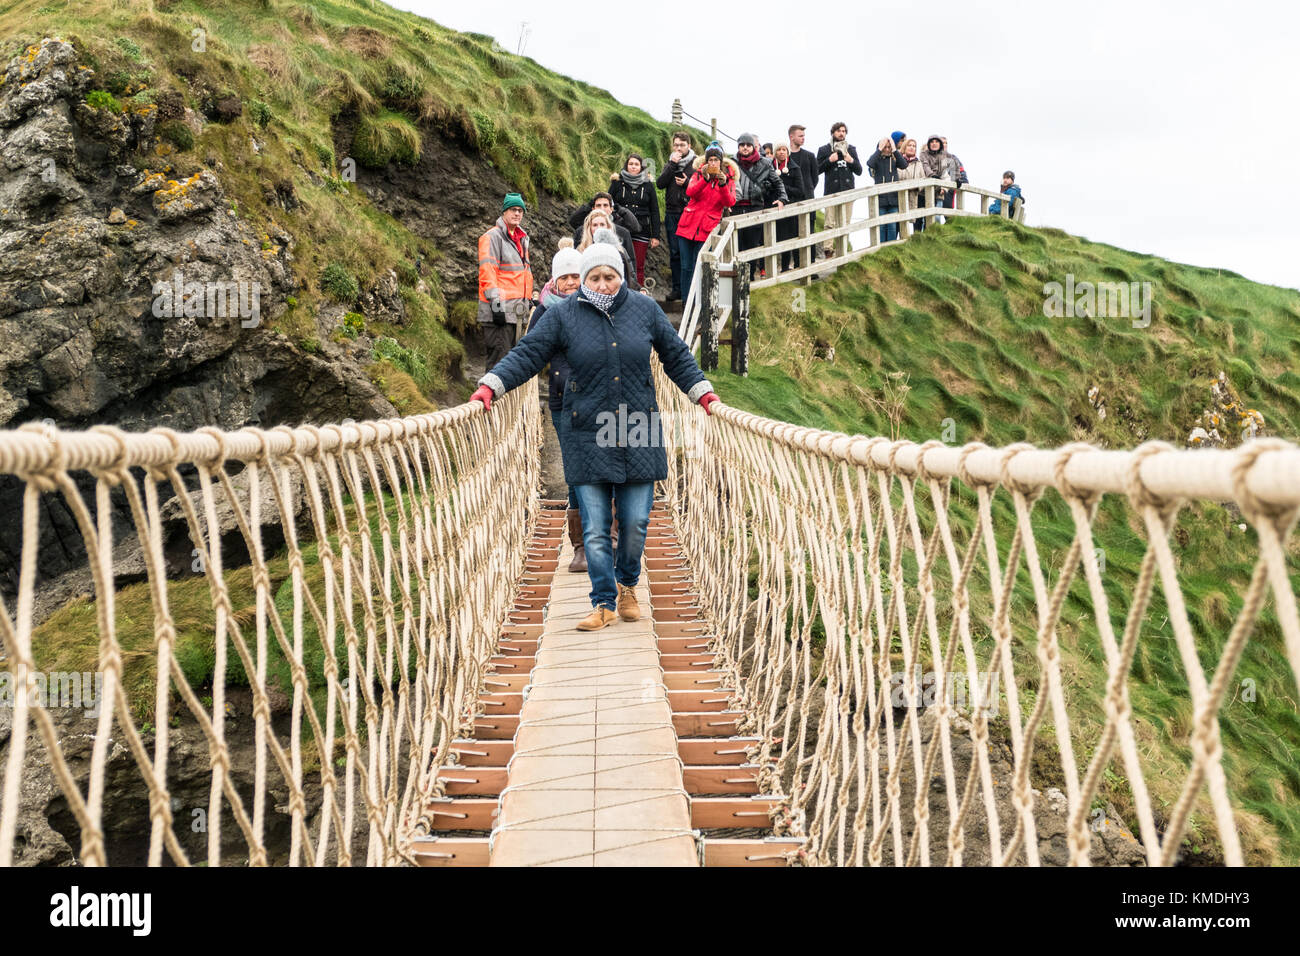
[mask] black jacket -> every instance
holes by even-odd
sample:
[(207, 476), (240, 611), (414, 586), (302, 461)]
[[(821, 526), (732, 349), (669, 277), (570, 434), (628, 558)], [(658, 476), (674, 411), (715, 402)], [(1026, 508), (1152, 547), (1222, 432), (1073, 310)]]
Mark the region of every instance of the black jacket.
[[(616, 204), (614, 208), (613, 221), (614, 229), (629, 257), (634, 255), (631, 239), (632, 232), (640, 227), (634, 214), (627, 209)], [(589, 202), (578, 207), (569, 218), (569, 224), (574, 230), (573, 237), (575, 248), (582, 243), (582, 227), (587, 215), (591, 212), (593, 203)]]
[(615, 174), (611, 179), (609, 191), (616, 205), (621, 205), (633, 213), (638, 223), (637, 228), (631, 230), (633, 237), (647, 241), (659, 238), (660, 230), (660, 219), (657, 188), (655, 182), (647, 177), (637, 185), (628, 185), (619, 174)]
[(768, 206), (777, 201), (787, 202), (788, 198), (780, 177), (777, 173), (770, 159), (762, 156), (747, 168), (739, 159), (732, 157), (739, 171), (736, 184), (736, 204), (732, 207), (746, 207), (750, 209)]
[(876, 184), (895, 182), (899, 180), (899, 170), (907, 168), (908, 162), (906, 157), (896, 151), (885, 157), (878, 148), (869, 158), (866, 164), (866, 169), (870, 171), (873, 179)]
[[(693, 163), (695, 156), (692, 152), (691, 158), (679, 163), (667, 161), (656, 182), (657, 186), (665, 191), (665, 210), (669, 213), (680, 213), (690, 201), (685, 191), (693, 173)], [(680, 175), (684, 176), (684, 182), (679, 186), (675, 178)]]
[(778, 169), (778, 174), (787, 196), (787, 201), (791, 203), (810, 198), (806, 193), (804, 179), (802, 171), (791, 158), (784, 171)]
[(817, 159), (813, 153), (804, 147), (798, 151), (790, 153), (790, 163), (799, 167), (803, 173), (804, 185), (804, 199), (809, 199), (814, 197), (819, 174)]
[(828, 142), (818, 149), (817, 158), (818, 173), (824, 174), (823, 196), (849, 190), (855, 187), (854, 177), (863, 173), (863, 167), (854, 146), (848, 144), (849, 159), (840, 159), (837, 154), (833, 161), (831, 147)]

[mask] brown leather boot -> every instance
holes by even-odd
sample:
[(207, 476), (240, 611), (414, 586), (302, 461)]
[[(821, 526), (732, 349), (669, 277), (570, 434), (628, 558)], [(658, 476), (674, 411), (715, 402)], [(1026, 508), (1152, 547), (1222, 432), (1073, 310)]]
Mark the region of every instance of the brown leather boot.
[(580, 512), (578, 509), (569, 509), (567, 513), (568, 531), (573, 550), (573, 557), (568, 569), (572, 573), (586, 572), (588, 568), (583, 537), (583, 530)]
[(576, 626), (577, 630), (588, 631), (597, 630), (615, 622), (617, 618), (615, 611), (604, 607), (594, 607), (590, 615), (581, 620)]
[(617, 613), (624, 621), (637, 621), (641, 615), (640, 609), (635, 594), (635, 589), (617, 583), (618, 596), (617, 601)]

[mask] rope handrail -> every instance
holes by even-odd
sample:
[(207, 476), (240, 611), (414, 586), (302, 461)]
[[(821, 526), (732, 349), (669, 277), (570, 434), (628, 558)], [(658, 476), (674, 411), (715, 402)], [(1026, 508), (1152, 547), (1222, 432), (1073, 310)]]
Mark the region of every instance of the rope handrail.
[[(407, 418), (265, 429), (127, 432), (112, 427), (72, 433), (38, 425), (0, 433), (0, 474), (21, 482), (21, 533), (16, 603), (0, 600), (0, 640), (13, 712), (0, 795), (0, 867), (23, 861), (18, 829), (24, 772), (39, 760), (53, 775), (79, 830), (81, 863), (101, 866), (138, 852), (152, 866), (238, 856), (252, 865), (394, 865), (411, 861), (410, 842), (430, 829), (429, 806), (447, 787), (437, 770), (454, 759), (450, 746), (456, 735), (472, 735), (487, 660), (497, 650), (539, 511), (541, 423), (535, 379), (502, 399), (489, 416), (477, 402)], [(33, 608), (44, 548), (73, 552), (79, 544), (91, 576), (90, 616), (36, 625)], [(191, 790), (203, 781), (179, 780), (174, 752), (206, 751), (211, 770), (202, 807), (205, 825), (197, 836), (187, 815), (174, 812), (171, 786)], [(76, 681), (76, 701), (42, 695), (67, 665), (58, 648), (69, 627), (97, 654), (93, 681)], [(255, 733), (236, 762), (226, 709), (233, 668), (251, 692)], [(78, 770), (61, 752), (62, 729), (78, 710), (96, 722), (91, 764)], [(106, 828), (109, 801), (121, 798), (133, 773), (149, 801), (146, 818)], [(190, 579), (167, 566), (163, 526), (180, 521), (196, 560)], [(136, 545), (146, 580), (134, 590), (115, 581), (118, 549)], [(284, 846), (270, 844), (271, 814), (287, 793), (289, 839)], [(288, 698), (288, 733), (273, 727), (273, 696)], [(213, 660), (211, 673), (194, 679), (181, 667), (180, 658)], [(229, 539), (240, 543), (249, 563), (226, 571)], [(48, 514), (63, 510), (63, 539), (50, 541)], [(284, 541), (272, 554), (262, 532), (275, 525)], [(140, 698), (141, 668), (155, 693)], [(274, 679), (274, 667), (287, 674), (288, 687)]]
[[(655, 368), (667, 434), (675, 438), (666, 490), (717, 657), (739, 690), (729, 705), (751, 716), (739, 731), (762, 740), (750, 760), (764, 767), (759, 792), (790, 794), (777, 819), (777, 835), (804, 838), (809, 863), (823, 865), (960, 865), (971, 858), (994, 865), (1111, 862), (1174, 865), (1196, 816), (1215, 832), (1228, 865), (1243, 865), (1240, 784), (1228, 781), (1218, 723), (1252, 634), (1270, 607), (1293, 679), (1300, 688), (1300, 626), (1294, 573), (1287, 567), (1300, 505), (1300, 448), (1274, 439), (1258, 439), (1232, 451), (1179, 450), (1155, 441), (1131, 451), (1105, 451), (1078, 444), (1052, 450), (868, 438), (793, 426), (717, 403), (707, 424)], [(1203, 635), (1189, 613), (1173, 538), (1179, 510), (1205, 500), (1231, 501), (1252, 530), (1253, 567), (1234, 620), (1219, 634)], [(1144, 641), (1177, 658), (1184, 672), (1192, 707), (1185, 761), (1175, 748), (1153, 758), (1151, 741), (1140, 737), (1129, 695), (1130, 673)], [(1123, 501), (1122, 535), (1141, 527), (1146, 551), (1120, 607), (1099, 553), (1114, 529), (1093, 521), (1107, 495)], [(1113, 759), (1122, 770), (1137, 830), (1117, 842), (1094, 808)], [(1037, 536), (1053, 519), (1034, 503), (1051, 491), (1066, 503), (1072, 539), (1061, 560), (1058, 525), (1051, 525), (1052, 553), (1041, 554)], [(1105, 662), (1102, 688), (1062, 658), (1060, 632), (1068, 627), (1076, 651)], [(1065, 833), (1063, 855), (1040, 831)], [(1149, 607), (1161, 596), (1165, 620), (1148, 620)], [(1060, 779), (1058, 796), (1045, 792), (1043, 773)], [(1219, 655), (1201, 663), (1207, 639)], [(1112, 607), (1125, 617), (1118, 633)]]

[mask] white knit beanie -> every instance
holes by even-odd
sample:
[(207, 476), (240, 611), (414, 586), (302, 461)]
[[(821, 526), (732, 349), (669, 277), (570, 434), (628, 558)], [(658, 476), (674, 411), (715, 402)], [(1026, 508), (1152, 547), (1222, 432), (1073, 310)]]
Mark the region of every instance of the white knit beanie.
[(608, 266), (616, 271), (621, 279), (625, 278), (621, 244), (616, 233), (612, 230), (605, 228), (595, 230), (592, 243), (581, 253), (580, 276), (584, 284), (588, 273), (597, 266)]
[(568, 246), (560, 248), (553, 257), (550, 278), (554, 280), (562, 276), (572, 274), (580, 274), (582, 255), (572, 247), (572, 241), (568, 240)]

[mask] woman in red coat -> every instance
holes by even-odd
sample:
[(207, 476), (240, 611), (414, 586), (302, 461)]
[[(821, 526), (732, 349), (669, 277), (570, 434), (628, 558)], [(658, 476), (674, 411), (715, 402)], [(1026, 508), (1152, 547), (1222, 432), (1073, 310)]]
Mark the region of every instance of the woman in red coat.
[(681, 215), (674, 239), (678, 244), (681, 267), (681, 287), (684, 298), (687, 294), (693, 280), (697, 258), (707, 236), (717, 225), (726, 209), (736, 203), (735, 184), (738, 171), (733, 161), (726, 156), (720, 144), (714, 140), (706, 150), (704, 156), (696, 159), (692, 177), (686, 188), (688, 203)]

